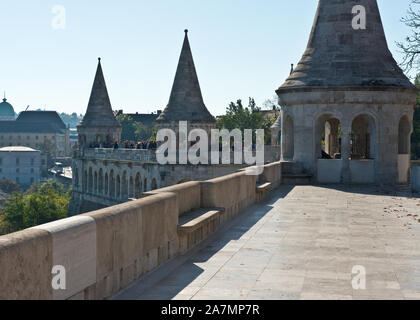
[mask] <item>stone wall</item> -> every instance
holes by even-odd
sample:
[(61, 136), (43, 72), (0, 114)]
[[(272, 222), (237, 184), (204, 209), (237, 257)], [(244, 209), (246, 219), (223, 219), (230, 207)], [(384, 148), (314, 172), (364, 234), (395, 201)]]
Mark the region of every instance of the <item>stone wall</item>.
[[(218, 222), (217, 226), (236, 215), (256, 201), (256, 187), (258, 181), (270, 182), (274, 186), (281, 184), (281, 162), (266, 165), (262, 176), (248, 176), (244, 170), (225, 176), (201, 182), (189, 182), (145, 193), (144, 198), (77, 216), (0, 237), (0, 299), (105, 299), (115, 294), (160, 265), (182, 253), (179, 242), (178, 224), (180, 216), (200, 208), (219, 208), (225, 212)], [(52, 290), (52, 282), (58, 275), (52, 273), (54, 266), (64, 266), (66, 273), (66, 290)]]

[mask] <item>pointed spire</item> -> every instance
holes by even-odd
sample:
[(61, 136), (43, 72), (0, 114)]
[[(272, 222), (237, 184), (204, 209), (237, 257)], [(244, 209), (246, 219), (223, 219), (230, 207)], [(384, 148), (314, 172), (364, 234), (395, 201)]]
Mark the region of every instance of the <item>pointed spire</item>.
[(89, 101), (86, 113), (83, 119), (80, 124), (82, 126), (120, 126), (113, 113), (102, 69), (101, 62), (101, 58), (98, 58), (98, 65)]
[(363, 16), (363, 12), (354, 9), (356, 2), (352, 0), (319, 0), (318, 7), (307, 48), (301, 60), (284, 84), (280, 87), (279, 91), (304, 87), (393, 87), (414, 88), (411, 83), (398, 66), (388, 48), (378, 6), (376, 0), (358, 0), (356, 5), (363, 6), (366, 12), (366, 29), (362, 25), (354, 28), (353, 20), (358, 14)]
[(158, 121), (179, 121), (183, 120), (188, 121), (215, 121), (215, 119), (209, 112), (204, 103), (192, 55), (188, 37), (188, 31), (186, 28), (184, 41), (170, 97), (169, 103), (158, 119)]

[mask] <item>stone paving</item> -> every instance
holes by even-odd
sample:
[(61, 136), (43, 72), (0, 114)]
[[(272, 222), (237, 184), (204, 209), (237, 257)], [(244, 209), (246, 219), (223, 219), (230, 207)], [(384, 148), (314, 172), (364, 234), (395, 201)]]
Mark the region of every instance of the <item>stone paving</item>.
[[(373, 187), (315, 186), (281, 186), (266, 203), (251, 207), (221, 229), (193, 252), (186, 256), (177, 258), (169, 263), (174, 266), (170, 272), (159, 270), (120, 293), (115, 299), (228, 299), (420, 299), (420, 198), (416, 195)], [(357, 265), (365, 266), (367, 274), (366, 290), (354, 290), (352, 286), (352, 268)]]

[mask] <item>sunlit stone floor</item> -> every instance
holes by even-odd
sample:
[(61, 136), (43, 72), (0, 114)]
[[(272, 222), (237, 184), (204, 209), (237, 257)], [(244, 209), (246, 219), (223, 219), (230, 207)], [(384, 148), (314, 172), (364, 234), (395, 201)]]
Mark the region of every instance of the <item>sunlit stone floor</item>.
[[(119, 294), (115, 299), (312, 299), (420, 299), (420, 198), (409, 193), (364, 186), (351, 187), (337, 186), (281, 186), (266, 203), (251, 207), (226, 225), (193, 252), (176, 259)], [(355, 290), (352, 286), (352, 268), (357, 265), (364, 266), (366, 273), (366, 290)]]

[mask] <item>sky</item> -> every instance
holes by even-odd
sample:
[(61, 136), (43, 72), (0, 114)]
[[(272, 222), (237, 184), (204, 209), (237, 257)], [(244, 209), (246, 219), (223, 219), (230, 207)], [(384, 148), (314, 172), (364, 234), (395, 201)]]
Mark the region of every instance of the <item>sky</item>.
[[(69, 113), (85, 113), (97, 65), (97, 58), (100, 57), (113, 109), (122, 109), (127, 113), (150, 113), (167, 106), (184, 36), (184, 29), (189, 29), (189, 38), (205, 103), (210, 112), (215, 116), (223, 114), (229, 102), (239, 99), (246, 101), (252, 96), (261, 107), (265, 100), (274, 98), (275, 91), (284, 81), (290, 72), (290, 63), (298, 63), (305, 49), (317, 6), (317, 0), (123, 0), (117, 1), (91, 0), (0, 0), (0, 92), (6, 91), (6, 96), (17, 112), (23, 111), (29, 105), (29, 110), (43, 109)], [(409, 0), (378, 0), (389, 47), (397, 61), (402, 60), (395, 43), (406, 38), (410, 30), (400, 22), (408, 8)], [(65, 24), (61, 18), (65, 9)]]

